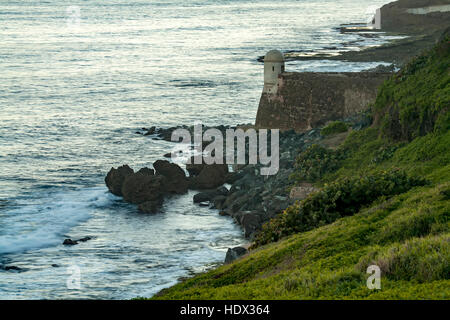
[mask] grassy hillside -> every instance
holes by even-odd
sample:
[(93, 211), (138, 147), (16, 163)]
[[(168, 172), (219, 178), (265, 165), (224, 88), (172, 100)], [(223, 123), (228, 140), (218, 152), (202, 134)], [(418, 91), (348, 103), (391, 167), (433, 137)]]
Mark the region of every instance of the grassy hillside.
[[(383, 85), (371, 112), (374, 122), (370, 128), (352, 132), (343, 144), (334, 151), (315, 146), (298, 157), (297, 172), (292, 178), (313, 181), (321, 190), (289, 208), (265, 226), (256, 239), (250, 254), (235, 262), (186, 280), (160, 293), (154, 299), (450, 299), (450, 293), (450, 97), (450, 44), (447, 36), (435, 48), (412, 61)], [(369, 290), (366, 285), (366, 268), (374, 263), (382, 270), (380, 290)], [(312, 161), (318, 157), (325, 161)]]

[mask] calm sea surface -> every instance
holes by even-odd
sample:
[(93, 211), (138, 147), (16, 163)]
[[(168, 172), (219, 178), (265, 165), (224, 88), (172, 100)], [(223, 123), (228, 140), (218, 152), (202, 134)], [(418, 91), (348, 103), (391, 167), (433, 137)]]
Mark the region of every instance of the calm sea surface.
[[(381, 40), (340, 33), (334, 29), (342, 23), (366, 22), (368, 6), (380, 6), (388, 1), (357, 0), (249, 1), (163, 1), (108, 0), (96, 1), (22, 1), (0, 0), (0, 266), (19, 266), (21, 271), (0, 271), (0, 299), (128, 298), (151, 295), (176, 282), (178, 278), (200, 271), (224, 260), (226, 248), (244, 243), (241, 230), (229, 218), (219, 216), (216, 211), (192, 205), (192, 193), (167, 199), (161, 213), (154, 215), (139, 214), (135, 207), (108, 193), (104, 183), (104, 176), (111, 167), (127, 163), (136, 169), (150, 164), (169, 150), (171, 144), (135, 134), (140, 127), (190, 125), (199, 120), (208, 125), (247, 123), (254, 121), (263, 83), (262, 64), (256, 60), (270, 49), (315, 51), (332, 47), (342, 50), (356, 50), (360, 47), (378, 45)], [(331, 61), (287, 62), (286, 70), (355, 71), (371, 67), (379, 63), (350, 63)], [(81, 276), (81, 290), (67, 289), (68, 267), (78, 266)], [(70, 247), (61, 245), (65, 237), (77, 238), (92, 235), (93, 240)]]

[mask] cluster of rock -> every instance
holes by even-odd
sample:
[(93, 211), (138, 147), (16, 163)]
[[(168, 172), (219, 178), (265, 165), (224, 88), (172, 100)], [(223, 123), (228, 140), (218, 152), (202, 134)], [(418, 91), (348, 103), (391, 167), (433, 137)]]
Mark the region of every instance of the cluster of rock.
[(280, 155), (279, 170), (277, 174), (269, 176), (261, 176), (260, 171), (262, 165), (258, 164), (254, 165), (246, 165), (230, 174), (227, 180), (231, 185), (227, 194), (223, 196), (215, 197), (211, 203), (211, 207), (221, 210), (219, 214), (231, 216), (237, 223), (241, 225), (244, 231), (245, 237), (252, 238), (265, 222), (269, 220), (292, 204), (297, 200), (304, 198), (315, 189), (310, 187), (296, 187), (296, 189), (302, 188), (304, 191), (299, 198), (298, 193), (291, 193), (291, 186), (290, 177), (294, 170), (295, 159), (300, 152), (312, 144), (317, 143), (321, 140), (320, 130), (311, 130), (305, 133), (299, 133), (292, 130), (280, 133)]
[(118, 196), (122, 196), (125, 201), (138, 205), (138, 209), (142, 212), (149, 213), (155, 213), (159, 211), (163, 203), (165, 197), (172, 194), (182, 194), (187, 193), (188, 189), (209, 189), (217, 187), (224, 184), (228, 170), (227, 165), (209, 165), (203, 164), (193, 165), (187, 170), (191, 174), (187, 177), (184, 170), (179, 166), (166, 160), (158, 160), (152, 164), (154, 169), (147, 168), (143, 168), (136, 172), (126, 164), (117, 168), (111, 168), (106, 177), (105, 182), (110, 192)]
[[(171, 141), (172, 134), (174, 130), (180, 129), (184, 129), (190, 132), (192, 137), (194, 133), (194, 126), (180, 125), (182, 126), (171, 127), (167, 128), (163, 128), (154, 126), (147, 128), (145, 127), (135, 133), (146, 136), (150, 136), (156, 140), (160, 140)], [(243, 124), (235, 126), (221, 125), (213, 127), (202, 126), (202, 130), (204, 131), (210, 128), (217, 129), (222, 132), (224, 136), (227, 129), (236, 129), (236, 127), (244, 126), (248, 126), (251, 124)]]
[[(111, 169), (105, 179), (108, 189), (115, 195), (122, 196), (125, 201), (138, 205), (139, 210), (146, 213), (155, 213), (159, 211), (165, 197), (171, 194), (184, 194), (190, 189), (201, 191), (193, 196), (193, 202), (214, 209), (218, 209), (220, 214), (232, 217), (243, 228), (245, 236), (250, 239), (261, 229), (262, 225), (297, 201), (305, 198), (311, 193), (317, 190), (309, 183), (304, 182), (293, 186), (290, 177), (294, 171), (295, 160), (298, 154), (314, 144), (322, 144), (323, 137), (320, 133), (320, 129), (313, 129), (302, 133), (297, 133), (293, 130), (280, 132), (279, 148), (280, 156), (278, 173), (271, 176), (264, 176), (260, 174), (261, 164), (234, 165), (231, 173), (227, 164), (193, 164), (187, 164), (185, 170), (179, 166), (166, 160), (158, 160), (153, 165), (154, 169), (143, 168), (136, 172), (127, 165)], [(371, 123), (363, 113), (343, 119), (355, 130), (359, 130), (367, 126)], [(228, 249), (225, 262), (228, 263), (247, 253), (247, 249), (242, 246)], [(157, 139), (166, 139), (170, 141), (171, 132), (178, 128), (159, 129), (153, 127), (147, 130), (152, 134), (159, 135)], [(228, 127), (223, 126), (218, 129), (225, 131)], [(269, 130), (268, 142), (271, 139)], [(249, 150), (247, 140), (246, 151)]]

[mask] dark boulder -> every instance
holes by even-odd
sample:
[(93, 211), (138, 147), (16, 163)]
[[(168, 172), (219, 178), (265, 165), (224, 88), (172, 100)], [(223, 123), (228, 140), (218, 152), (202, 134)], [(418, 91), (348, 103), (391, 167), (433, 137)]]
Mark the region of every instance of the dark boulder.
[(77, 241), (70, 239), (65, 239), (63, 243), (63, 245), (77, 245), (78, 243)]
[(80, 242), (84, 242), (88, 241), (92, 239), (92, 237), (87, 236), (79, 239), (73, 240), (69, 238), (65, 239), (63, 243), (63, 245), (76, 245)]
[(138, 206), (138, 210), (144, 213), (154, 214), (155, 213), (159, 212), (163, 203), (163, 200), (161, 199), (156, 199), (158, 200), (151, 201), (147, 201), (142, 203)]
[(210, 190), (198, 193), (194, 195), (193, 199), (194, 203), (197, 203), (209, 201), (211, 202), (215, 197), (220, 196), (225, 196), (229, 193), (227, 188), (222, 186), (214, 190)]
[(220, 195), (215, 197), (214, 197), (212, 201), (213, 205), (213, 208), (219, 209), (219, 210), (223, 209), (223, 205), (226, 199), (226, 196)]
[(182, 194), (187, 192), (188, 188), (188, 180), (182, 168), (176, 164), (170, 162), (166, 160), (157, 160), (153, 165), (156, 171), (156, 173), (165, 177), (164, 190), (165, 192), (172, 193)]
[(154, 175), (154, 170), (152, 169), (150, 169), (146, 167), (142, 168), (136, 173), (138, 173), (146, 175)]
[(122, 186), (125, 179), (129, 175), (134, 173), (133, 169), (131, 169), (128, 165), (124, 165), (117, 168), (118, 169), (113, 168), (112, 167), (105, 178), (105, 182), (110, 192), (118, 196), (122, 196)]
[(9, 271), (15, 271), (20, 272), (25, 271), (28, 269), (23, 269), (17, 266), (12, 265), (6, 266), (8, 265), (0, 265), (0, 270)]
[(136, 204), (140, 204), (149, 201), (153, 201), (157, 200), (161, 198), (163, 194), (163, 187), (165, 183), (166, 177), (159, 175), (151, 175), (143, 173), (136, 173), (128, 176), (125, 180), (122, 187), (122, 192), (124, 200), (128, 202)]
[(186, 164), (186, 169), (191, 177), (193, 176), (197, 176), (202, 170), (202, 169), (207, 165), (203, 163), (199, 164), (195, 164), (194, 161), (194, 157), (191, 157), (189, 163)]
[(225, 260), (225, 264), (228, 264), (234, 261), (240, 257), (248, 253), (248, 251), (246, 248), (242, 247), (236, 247), (232, 248), (229, 248), (226, 254)]
[(88, 236), (84, 237), (80, 239), (75, 240), (78, 242), (85, 242), (91, 240), (92, 238)]
[(240, 224), (241, 224), (244, 230), (244, 234), (247, 238), (252, 236), (255, 232), (261, 228), (261, 223), (260, 218), (257, 214), (251, 213), (244, 213), (241, 218), (240, 220)]
[(224, 184), (226, 177), (228, 173), (228, 165), (213, 164), (211, 165), (206, 165), (197, 176), (191, 177), (189, 187), (193, 189), (213, 189), (218, 187)]
[(151, 135), (156, 133), (156, 127), (154, 126), (148, 129), (148, 130), (144, 135), (146, 136)]
[(212, 199), (215, 195), (214, 191), (208, 191), (204, 192), (201, 192), (194, 195), (193, 200), (194, 203), (198, 203), (212, 200)]

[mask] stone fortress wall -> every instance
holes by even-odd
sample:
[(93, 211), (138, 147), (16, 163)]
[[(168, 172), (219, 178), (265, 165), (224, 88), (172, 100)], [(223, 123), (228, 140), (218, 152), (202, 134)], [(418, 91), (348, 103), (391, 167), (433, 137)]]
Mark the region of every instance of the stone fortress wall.
[(285, 72), (284, 56), (280, 51), (272, 50), (265, 55), (264, 62), (264, 85), (255, 123), (256, 128), (262, 128), (286, 130), (293, 129), (299, 133), (322, 125), (331, 120), (341, 119), (365, 109), (376, 97), (378, 88), (383, 81), (389, 77), (390, 73), (360, 72), (321, 73), (311, 72), (296, 73), (290, 72)]
[(294, 129), (295, 131), (300, 132), (324, 125), (329, 121), (340, 119), (364, 110), (376, 97), (378, 88), (390, 74), (386, 73), (360, 72), (321, 73), (309, 72), (301, 73), (285, 72), (278, 76), (277, 90), (269, 92), (263, 92), (260, 101), (255, 124), (256, 128), (268, 128), (284, 130)]

